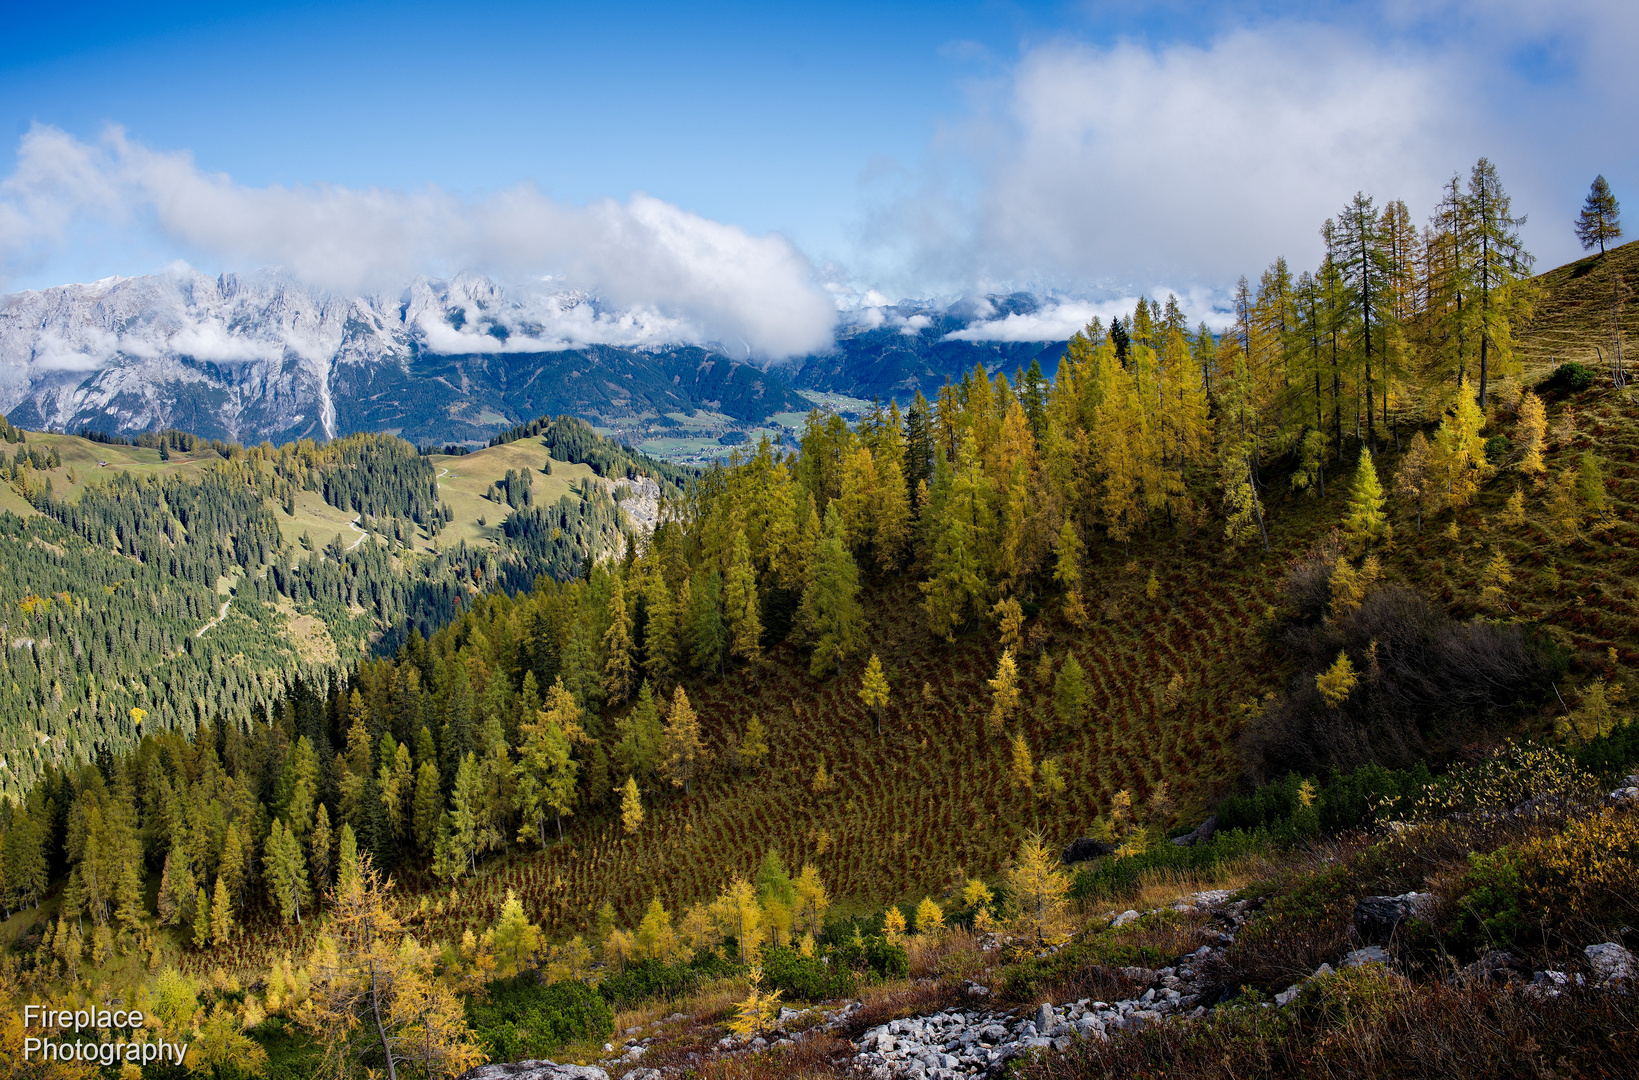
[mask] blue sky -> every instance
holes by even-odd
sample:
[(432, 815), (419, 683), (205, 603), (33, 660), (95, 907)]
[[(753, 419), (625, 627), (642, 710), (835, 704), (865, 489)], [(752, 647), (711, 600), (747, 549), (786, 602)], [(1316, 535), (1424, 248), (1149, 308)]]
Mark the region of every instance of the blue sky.
[[(0, 48), (0, 288), (151, 271), (179, 259), (208, 271), (278, 264), (337, 287), (382, 287), (412, 272), (550, 273), (657, 308), (698, 306), (726, 260), (748, 261), (789, 285), (746, 301), (779, 304), (814, 290), (856, 301), (870, 287), (894, 297), (1032, 285), (1092, 298), (1172, 287), (1200, 306), (1280, 253), (1308, 266), (1320, 220), (1360, 188), (1426, 213), (1443, 178), (1489, 154), (1532, 222), (1526, 237), (1547, 266), (1575, 255), (1568, 224), (1595, 171), (1604, 171), (1621, 198), (1634, 188), (1639, 80), (1629, 71), (1639, 16), (1609, 0), (1424, 0), (1349, 4), (1015, 3), (760, 5), (598, 4), (16, 5)], [(383, 236), (415, 238), (372, 260), (337, 249), (378, 248)], [(507, 237), (514, 213), (536, 224)], [(636, 272), (660, 259), (667, 275)]]

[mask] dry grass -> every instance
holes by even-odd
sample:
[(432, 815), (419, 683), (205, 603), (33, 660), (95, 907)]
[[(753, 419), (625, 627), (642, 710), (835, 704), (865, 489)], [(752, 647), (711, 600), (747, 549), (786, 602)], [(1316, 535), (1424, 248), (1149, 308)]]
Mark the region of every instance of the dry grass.
[(1220, 1009), (1211, 1018), (1194, 1023), (1159, 1025), (1102, 1042), (1080, 1042), (1066, 1054), (1034, 1059), (1019, 1072), (1027, 1080), (1070, 1080), (1074, 1078), (1166, 1077), (1170, 1080), (1239, 1080), (1246, 1077), (1322, 1077), (1332, 1080), (1485, 1080), (1497, 1077), (1555, 1077), (1567, 1080), (1612, 1080), (1639, 1075), (1639, 1003), (1631, 996), (1597, 992), (1567, 993), (1557, 999), (1541, 1000), (1508, 988), (1461, 989), (1440, 983), (1413, 986), (1393, 976), (1369, 975), (1326, 979), (1292, 1009), (1268, 1010), (1253, 1004)]

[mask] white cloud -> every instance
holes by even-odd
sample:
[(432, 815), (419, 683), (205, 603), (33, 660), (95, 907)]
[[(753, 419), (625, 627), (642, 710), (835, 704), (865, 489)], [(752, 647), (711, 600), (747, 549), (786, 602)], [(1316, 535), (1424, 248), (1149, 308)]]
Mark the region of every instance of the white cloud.
[[(1128, 318), (1136, 306), (1139, 297), (1127, 296), (1097, 301), (1061, 300), (1028, 314), (1012, 313), (998, 319), (985, 319), (945, 335), (943, 340), (1022, 342), (1065, 341), (1097, 318), (1107, 327), (1114, 318)], [(1192, 326), (1197, 322), (1204, 322), (1216, 332), (1233, 323), (1233, 314), (1211, 307), (1209, 293), (1193, 291), (1180, 298), (1180, 306)], [(1150, 297), (1165, 297), (1168, 290), (1151, 290)]]
[(970, 216), (960, 230), (934, 229), (917, 237), (924, 258), (962, 267), (978, 281), (1049, 282), (1075, 287), (1158, 276), (1225, 283), (1284, 252), (1307, 263), (1320, 222), (1362, 188), (1383, 197), (1429, 193), (1466, 154), (1457, 135), (1463, 100), (1434, 67), (1418, 58), (1379, 52), (1352, 34), (1312, 26), (1280, 25), (1231, 32), (1204, 47), (1175, 44), (1156, 49), (1127, 42), (1103, 49), (1059, 42), (1027, 52), (991, 115), (981, 115), (963, 133), (963, 153), (979, 174), (978, 192), (967, 200)]
[[(36, 125), (21, 141), (16, 170), (0, 184), (0, 271), (13, 270), (88, 222), (128, 231), (149, 230), (184, 253), (236, 269), (277, 264), (311, 284), (347, 292), (396, 288), (417, 274), (446, 274), (466, 268), (519, 279), (549, 273), (599, 295), (615, 309), (646, 309), (645, 325), (675, 325), (691, 339), (711, 340), (750, 354), (777, 358), (826, 346), (836, 315), (804, 255), (779, 234), (756, 236), (639, 193), (624, 203), (604, 199), (585, 206), (566, 206), (523, 184), (474, 200), (432, 188), (413, 192), (333, 186), (252, 188), (199, 169), (189, 154), (154, 152), (112, 127), (91, 144), (55, 129)], [(587, 332), (635, 333), (606, 318), (586, 323)]]

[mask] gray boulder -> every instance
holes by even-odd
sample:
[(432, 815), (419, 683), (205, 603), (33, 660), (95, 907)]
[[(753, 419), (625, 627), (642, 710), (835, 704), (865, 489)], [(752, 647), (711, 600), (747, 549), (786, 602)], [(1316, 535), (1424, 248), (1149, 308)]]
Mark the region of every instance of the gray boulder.
[(1584, 951), (1593, 974), (1599, 982), (1631, 981), (1639, 971), (1639, 963), (1628, 949), (1614, 942), (1607, 942), (1586, 947)]
[(1216, 815), (1211, 815), (1194, 830), (1187, 834), (1172, 839), (1172, 843), (1178, 846), (1189, 847), (1212, 836), (1216, 829)]
[(526, 1060), (521, 1062), (491, 1064), (477, 1067), (462, 1075), (461, 1080), (609, 1080), (608, 1074), (601, 1068), (593, 1066), (563, 1065), (544, 1060)]
[(1362, 898), (1356, 905), (1355, 920), (1363, 938), (1369, 941), (1387, 939), (1403, 921), (1415, 917), (1426, 917), (1432, 913), (1435, 898), (1432, 894), (1412, 892), (1395, 896), (1379, 896)]
[(1115, 851), (1114, 845), (1088, 838), (1076, 838), (1067, 845), (1061, 856), (1062, 862), (1067, 865), (1109, 855)]

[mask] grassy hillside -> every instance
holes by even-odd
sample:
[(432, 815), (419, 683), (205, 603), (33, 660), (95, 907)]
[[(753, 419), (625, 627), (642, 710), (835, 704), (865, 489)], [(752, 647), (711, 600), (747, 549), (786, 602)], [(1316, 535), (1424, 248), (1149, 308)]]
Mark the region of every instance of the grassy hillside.
[(1639, 329), (1639, 242), (1630, 242), (1600, 255), (1595, 254), (1540, 274), (1535, 280), (1541, 291), (1533, 318), (1521, 336), (1520, 355), (1533, 370), (1572, 360), (1598, 366), (1601, 352), (1607, 361), (1612, 354), (1613, 308), (1619, 308), (1624, 352), (1629, 354), (1639, 343), (1634, 336)]

